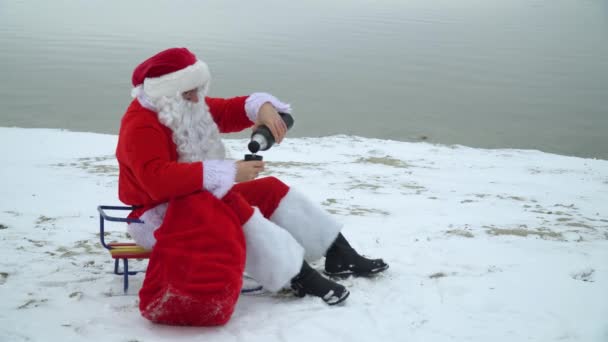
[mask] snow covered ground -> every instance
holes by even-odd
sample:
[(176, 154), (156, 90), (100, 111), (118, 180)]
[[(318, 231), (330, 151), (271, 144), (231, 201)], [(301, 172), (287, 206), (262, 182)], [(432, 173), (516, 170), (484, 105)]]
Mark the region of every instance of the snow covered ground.
[[(356, 248), (368, 255), (385, 258), (392, 268), (375, 279), (350, 278), (342, 282), (352, 291), (344, 306), (329, 307), (314, 297), (299, 299), (286, 294), (242, 296), (232, 319), (225, 327), (201, 328), (157, 326), (139, 316), (137, 293), (144, 275), (132, 276), (128, 295), (122, 293), (122, 278), (112, 274), (113, 262), (99, 243), (97, 204), (117, 204), (117, 167), (113, 155), (117, 136), (39, 129), (0, 128), (0, 151), (4, 155), (0, 175), (0, 341), (338, 341), (608, 341), (608, 161), (567, 157), (526, 150), (483, 150), (464, 147), (389, 141), (342, 136), (288, 140), (264, 154), (268, 175), (274, 175), (303, 191), (346, 224), (344, 231)], [(246, 152), (245, 140), (226, 141), (235, 159)], [(108, 240), (126, 240), (126, 229), (120, 224), (113, 224)], [(134, 264), (134, 268), (145, 268), (145, 261)]]

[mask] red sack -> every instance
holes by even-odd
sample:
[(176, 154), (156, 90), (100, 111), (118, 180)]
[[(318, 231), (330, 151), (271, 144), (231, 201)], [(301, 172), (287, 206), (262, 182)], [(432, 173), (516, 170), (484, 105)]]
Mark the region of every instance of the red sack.
[(188, 196), (170, 200), (162, 226), (154, 233), (157, 241), (152, 252), (142, 288), (139, 293), (140, 301), (140, 311), (144, 317), (156, 323), (176, 325), (209, 326), (225, 324), (231, 317), (241, 290), (245, 261), (245, 241), (240, 221), (246, 217), (240, 218), (230, 206), (230, 202), (221, 202), (208, 192), (199, 192)]

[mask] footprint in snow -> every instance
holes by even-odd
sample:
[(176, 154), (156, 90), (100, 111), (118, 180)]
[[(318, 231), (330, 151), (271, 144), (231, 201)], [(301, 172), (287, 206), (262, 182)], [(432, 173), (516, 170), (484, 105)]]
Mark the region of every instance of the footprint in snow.
[(582, 281), (587, 282), (594, 282), (594, 276), (595, 270), (591, 268), (590, 268), (575, 272), (570, 275), (573, 279)]

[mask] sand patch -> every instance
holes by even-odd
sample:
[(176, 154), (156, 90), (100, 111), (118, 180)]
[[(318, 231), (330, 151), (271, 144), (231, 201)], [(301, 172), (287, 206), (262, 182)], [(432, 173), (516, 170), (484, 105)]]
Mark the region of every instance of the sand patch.
[(405, 162), (399, 159), (393, 158), (387, 155), (383, 157), (374, 157), (360, 158), (355, 161), (355, 163), (368, 164), (378, 164), (383, 165), (400, 168), (407, 168), (412, 167)]
[(501, 228), (490, 226), (483, 226), (483, 228), (486, 228), (486, 233), (490, 235), (497, 236), (512, 236), (527, 237), (532, 235), (544, 239), (559, 240), (563, 242), (564, 238), (561, 232), (555, 232), (543, 227), (543, 228), (530, 229), (526, 227), (510, 228)]
[(464, 237), (469, 238), (474, 238), (474, 234), (471, 232), (467, 230), (457, 229), (454, 229), (446, 231), (446, 234), (451, 235)]

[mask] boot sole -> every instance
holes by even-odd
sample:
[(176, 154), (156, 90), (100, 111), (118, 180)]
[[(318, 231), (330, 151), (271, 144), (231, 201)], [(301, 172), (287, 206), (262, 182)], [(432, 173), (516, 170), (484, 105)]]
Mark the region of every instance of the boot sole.
[(323, 299), (326, 304), (332, 306), (337, 305), (343, 302), (349, 297), (350, 293), (348, 290), (346, 290), (342, 297), (339, 298), (334, 302), (325, 301), (325, 299)]
[(375, 275), (388, 269), (390, 265), (385, 265), (385, 266), (373, 269), (367, 272), (355, 272), (351, 270), (344, 271), (338, 272), (330, 272), (324, 271), (323, 273), (329, 277), (342, 279), (347, 278), (351, 276), (360, 277), (371, 277)]
[[(349, 297), (350, 293), (348, 290), (345, 290), (344, 294), (339, 298), (334, 301), (327, 300), (322, 297), (318, 297), (323, 300), (326, 304), (331, 306), (339, 304), (343, 302)], [(307, 294), (302, 291), (292, 288), (291, 287), (291, 291), (293, 295), (299, 298), (304, 298)], [(313, 296), (315, 295), (310, 295)]]

